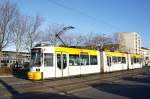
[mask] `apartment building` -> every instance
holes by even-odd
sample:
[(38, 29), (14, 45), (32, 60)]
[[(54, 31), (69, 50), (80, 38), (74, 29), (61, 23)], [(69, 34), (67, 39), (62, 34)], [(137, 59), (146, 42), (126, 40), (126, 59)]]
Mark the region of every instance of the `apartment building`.
[(122, 46), (121, 49), (123, 51), (129, 52), (130, 53), (141, 54), (141, 37), (139, 33), (135, 32), (122, 32), (118, 33), (118, 43)]

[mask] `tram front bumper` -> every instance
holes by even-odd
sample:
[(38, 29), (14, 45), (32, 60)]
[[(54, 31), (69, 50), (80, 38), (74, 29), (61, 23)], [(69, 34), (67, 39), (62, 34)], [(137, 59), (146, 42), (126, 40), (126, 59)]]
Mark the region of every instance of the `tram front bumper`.
[(42, 72), (28, 72), (28, 79), (31, 80), (41, 80), (42, 78)]

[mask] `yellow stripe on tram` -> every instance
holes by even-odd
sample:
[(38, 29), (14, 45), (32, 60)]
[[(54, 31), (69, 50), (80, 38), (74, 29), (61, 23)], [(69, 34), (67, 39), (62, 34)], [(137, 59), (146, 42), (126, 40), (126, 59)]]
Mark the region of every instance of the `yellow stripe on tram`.
[(141, 58), (141, 55), (137, 54), (131, 54), (131, 57), (134, 58)]
[(95, 50), (79, 49), (75, 48), (70, 48), (60, 47), (56, 47), (55, 51), (56, 49), (56, 52), (61, 52), (71, 54), (84, 54), (93, 55), (97, 55), (97, 51)]
[(126, 54), (125, 53), (113, 52), (106, 52), (106, 56), (112, 56), (121, 57), (125, 57)]

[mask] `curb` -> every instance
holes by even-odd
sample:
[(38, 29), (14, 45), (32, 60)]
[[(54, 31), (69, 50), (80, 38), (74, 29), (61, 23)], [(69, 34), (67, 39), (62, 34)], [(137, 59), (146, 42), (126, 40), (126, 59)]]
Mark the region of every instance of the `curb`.
[(9, 77), (15, 77), (12, 75), (0, 75), (0, 78)]
[(80, 88), (68, 91), (66, 92), (70, 94), (73, 93), (78, 92), (88, 89), (93, 88), (91, 86), (87, 86), (87, 87)]

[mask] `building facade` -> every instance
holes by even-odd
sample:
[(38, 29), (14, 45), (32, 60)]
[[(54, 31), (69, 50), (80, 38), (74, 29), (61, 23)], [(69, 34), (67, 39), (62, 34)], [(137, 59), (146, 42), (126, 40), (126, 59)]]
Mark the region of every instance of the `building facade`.
[(123, 51), (136, 54), (141, 54), (141, 43), (142, 45), (141, 41), (142, 42), (140, 34), (136, 32), (121, 32), (119, 33), (118, 34), (118, 41), (119, 45), (121, 45), (120, 49)]
[[(16, 52), (10, 51), (2, 51), (0, 54), (0, 67), (11, 67), (11, 65), (15, 64), (17, 60), (16, 57)], [(29, 62), (30, 58), (30, 54), (25, 52), (20, 52), (19, 58), (20, 64), (23, 64), (25, 62)]]
[(150, 49), (142, 47), (141, 49), (141, 53), (143, 60), (144, 65), (150, 65)]

